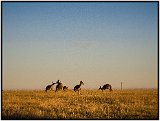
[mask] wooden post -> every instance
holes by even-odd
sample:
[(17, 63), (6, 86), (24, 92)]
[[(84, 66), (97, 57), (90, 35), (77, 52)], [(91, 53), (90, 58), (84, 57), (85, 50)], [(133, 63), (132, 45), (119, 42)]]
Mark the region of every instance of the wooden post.
[(122, 89), (122, 81), (121, 83), (121, 91)]

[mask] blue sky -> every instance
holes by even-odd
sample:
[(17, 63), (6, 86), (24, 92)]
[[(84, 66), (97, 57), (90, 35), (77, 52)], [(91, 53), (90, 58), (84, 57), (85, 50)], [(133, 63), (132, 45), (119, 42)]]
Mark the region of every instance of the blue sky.
[(108, 83), (112, 84), (116, 88), (120, 88), (120, 82), (123, 81), (126, 88), (152, 88), (157, 87), (157, 31), (157, 8), (158, 2), (2, 2), (3, 17), (3, 83), (3, 87), (7, 89), (15, 89), (24, 88), (29, 89), (42, 88), (53, 81), (60, 80), (66, 85), (72, 88), (83, 79), (85, 84), (84, 88), (97, 88), (101, 85)]

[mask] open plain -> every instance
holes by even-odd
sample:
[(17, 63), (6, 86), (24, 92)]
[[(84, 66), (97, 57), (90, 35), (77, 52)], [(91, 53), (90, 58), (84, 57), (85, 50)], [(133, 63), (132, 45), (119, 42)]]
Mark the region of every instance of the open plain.
[(51, 91), (46, 92), (43, 90), (7, 90), (2, 92), (2, 119), (158, 119), (158, 89), (128, 89), (124, 90), (114, 90), (110, 92), (107, 90), (103, 91), (99, 90), (81, 90), (80, 95), (72, 90), (55, 92)]

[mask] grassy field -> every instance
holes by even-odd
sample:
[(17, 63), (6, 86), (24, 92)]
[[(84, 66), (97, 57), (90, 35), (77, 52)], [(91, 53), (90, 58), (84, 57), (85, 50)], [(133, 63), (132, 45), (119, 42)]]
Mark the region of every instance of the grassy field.
[(11, 91), (2, 91), (2, 119), (159, 119), (158, 112), (158, 90), (154, 89), (134, 89), (132, 90), (115, 90), (111, 92), (107, 90), (103, 92), (99, 90), (81, 90), (80, 94), (74, 92), (70, 90), (65, 92), (63, 91), (54, 93), (56, 92), (51, 91), (46, 93), (45, 91), (39, 90), (33, 90), (27, 91), (23, 90)]

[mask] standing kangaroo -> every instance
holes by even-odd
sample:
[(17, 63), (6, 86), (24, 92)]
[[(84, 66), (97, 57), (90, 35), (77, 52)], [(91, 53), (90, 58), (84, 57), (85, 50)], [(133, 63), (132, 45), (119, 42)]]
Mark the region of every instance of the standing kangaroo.
[(46, 93), (48, 90), (53, 90), (53, 85), (57, 83), (53, 83), (52, 81), (52, 84), (47, 86), (46, 87), (46, 91), (45, 89)]
[(75, 93), (77, 90), (78, 92), (82, 89), (79, 87), (82, 87), (80, 86), (85, 84), (81, 81), (80, 80), (80, 84), (75, 86), (74, 89)]
[(103, 86), (103, 87), (100, 86), (99, 90), (103, 90), (102, 91), (106, 89), (110, 89), (108, 90), (112, 91), (112, 86), (110, 84), (106, 84), (104, 85)]
[(61, 82), (62, 81), (57, 80), (59, 81), (56, 82), (57, 84), (55, 92), (57, 92), (59, 90), (63, 90), (63, 86)]

